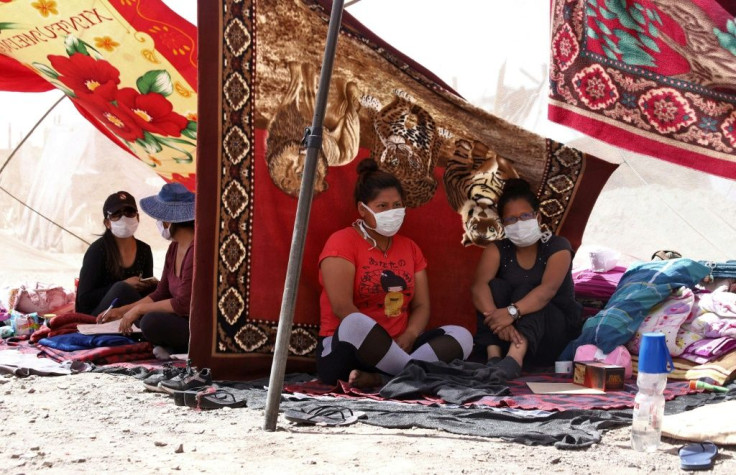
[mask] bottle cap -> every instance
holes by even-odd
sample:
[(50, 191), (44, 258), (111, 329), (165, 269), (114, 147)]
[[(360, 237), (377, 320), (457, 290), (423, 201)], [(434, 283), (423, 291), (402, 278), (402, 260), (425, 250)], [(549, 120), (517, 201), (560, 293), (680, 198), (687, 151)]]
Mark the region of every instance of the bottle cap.
[(641, 373), (669, 373), (674, 369), (674, 365), (666, 343), (665, 335), (662, 333), (644, 333), (642, 336), (639, 353), (638, 370)]

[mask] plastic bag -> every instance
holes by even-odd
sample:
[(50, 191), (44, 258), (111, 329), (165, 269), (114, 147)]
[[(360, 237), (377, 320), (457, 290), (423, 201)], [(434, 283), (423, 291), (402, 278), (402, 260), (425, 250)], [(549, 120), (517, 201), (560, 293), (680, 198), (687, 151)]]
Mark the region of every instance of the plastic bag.
[(25, 314), (34, 313), (43, 314), (52, 312), (57, 309), (62, 307), (69, 303), (74, 301), (75, 296), (74, 292), (68, 292), (60, 286), (47, 286), (43, 284), (37, 283), (35, 288), (30, 288), (22, 284), (17, 290), (11, 309)]
[(620, 255), (617, 251), (606, 248), (597, 248), (589, 251), (590, 263), (590, 268), (596, 272), (606, 272), (617, 266)]

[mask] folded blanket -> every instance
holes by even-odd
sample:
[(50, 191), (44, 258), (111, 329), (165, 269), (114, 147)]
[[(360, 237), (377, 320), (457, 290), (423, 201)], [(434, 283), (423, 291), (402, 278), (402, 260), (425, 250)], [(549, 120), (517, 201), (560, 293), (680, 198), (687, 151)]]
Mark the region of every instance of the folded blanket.
[(45, 346), (64, 351), (72, 351), (103, 347), (110, 347), (134, 344), (138, 342), (124, 335), (112, 334), (86, 335), (75, 332), (42, 339), (38, 342)]
[(43, 325), (30, 336), (30, 340), (32, 343), (36, 343), (44, 338), (53, 337), (73, 333), (78, 333), (77, 323), (69, 323), (69, 324), (53, 329)]
[(704, 294), (700, 296), (699, 305), (700, 309), (705, 312), (711, 312), (721, 317), (732, 318), (736, 318), (736, 294), (731, 292), (716, 292), (712, 293)]
[(736, 339), (728, 337), (723, 337), (719, 338), (705, 338), (697, 341), (688, 346), (685, 351), (681, 356), (681, 358), (701, 364), (711, 361), (736, 349)]
[(614, 293), (618, 284), (627, 269), (619, 266), (605, 272), (596, 272), (590, 269), (575, 270), (572, 274), (574, 289), (576, 297), (583, 298), (595, 298), (602, 299), (607, 301)]
[(39, 353), (57, 361), (64, 361), (68, 360), (90, 362), (97, 364), (109, 364), (130, 361), (152, 359), (154, 356), (152, 352), (152, 346), (148, 341), (134, 344), (110, 347), (104, 347), (67, 352), (38, 344)]
[(50, 320), (48, 326), (53, 330), (72, 324), (87, 324), (96, 323), (97, 320), (95, 316), (80, 313), (70, 312), (68, 313), (58, 315)]

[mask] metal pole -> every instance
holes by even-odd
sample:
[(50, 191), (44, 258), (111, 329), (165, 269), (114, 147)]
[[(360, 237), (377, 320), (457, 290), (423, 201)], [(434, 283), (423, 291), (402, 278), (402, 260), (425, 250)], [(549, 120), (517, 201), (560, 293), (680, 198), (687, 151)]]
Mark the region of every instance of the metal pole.
[(298, 201), (285, 283), (269, 384), (265, 414), (264, 430), (275, 431), (287, 359), (297, 293), (307, 229), (313, 194), (316, 165), (322, 142), (322, 125), (326, 109), (336, 47), (343, 9), (344, 0), (334, 0), (329, 23), (327, 39), (315, 106), (312, 126), (306, 129), (304, 139), (307, 151)]

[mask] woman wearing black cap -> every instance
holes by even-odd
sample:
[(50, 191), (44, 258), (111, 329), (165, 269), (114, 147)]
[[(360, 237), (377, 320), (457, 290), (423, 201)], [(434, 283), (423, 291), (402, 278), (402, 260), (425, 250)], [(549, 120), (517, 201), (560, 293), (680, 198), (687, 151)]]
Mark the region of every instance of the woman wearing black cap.
[(141, 208), (147, 214), (157, 220), (157, 226), (163, 238), (171, 241), (165, 260), (161, 280), (153, 293), (139, 300), (98, 315), (98, 323), (120, 319), (120, 331), (125, 334), (130, 333), (134, 323), (139, 327), (145, 339), (155, 345), (154, 354), (161, 359), (167, 359), (170, 353), (187, 352), (189, 336), (189, 318), (194, 260), (194, 235), (195, 195), (179, 183), (171, 183), (163, 186), (160, 192), (156, 195), (141, 199)]
[(153, 277), (153, 258), (150, 246), (134, 237), (139, 222), (138, 211), (134, 197), (125, 191), (119, 191), (109, 196), (103, 206), (103, 223), (106, 229), (102, 236), (90, 245), (85, 254), (79, 277), (75, 308), (77, 312), (96, 315), (110, 306), (116, 298), (119, 305), (135, 302), (152, 291), (156, 284), (155, 278), (142, 282), (141, 278)]

